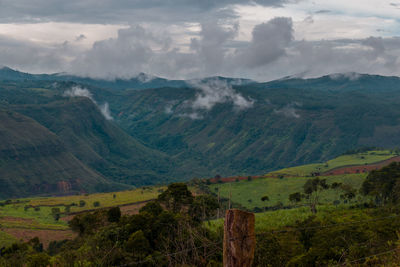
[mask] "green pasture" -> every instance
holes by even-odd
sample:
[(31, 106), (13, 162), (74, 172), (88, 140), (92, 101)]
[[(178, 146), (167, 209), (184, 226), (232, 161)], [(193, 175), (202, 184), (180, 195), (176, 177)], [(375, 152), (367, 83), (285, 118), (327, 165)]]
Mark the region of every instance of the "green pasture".
[[(284, 205), (290, 205), (289, 195), (296, 192), (303, 192), (303, 186), (307, 180), (313, 178), (307, 177), (295, 177), (273, 178), (268, 177), (266, 178), (260, 178), (249, 181), (245, 180), (230, 183), (214, 184), (209, 185), (210, 190), (215, 194), (219, 193), (221, 197), (228, 198), (231, 194), (231, 200), (249, 209), (253, 209), (256, 207), (268, 207), (277, 205), (280, 201)], [(354, 189), (359, 189), (367, 175), (365, 172), (360, 174), (349, 174), (345, 175), (321, 177), (321, 179), (326, 179), (328, 184), (335, 182), (351, 185)], [(341, 192), (338, 190), (329, 189), (321, 193), (320, 202), (323, 203), (329, 204), (336, 200), (338, 200)], [(264, 196), (268, 196), (270, 200), (264, 202), (260, 199)]]
[(17, 240), (17, 239), (10, 235), (0, 230), (0, 248), (9, 246), (18, 241)]
[(318, 172), (322, 173), (338, 167), (348, 166), (355, 165), (361, 165), (370, 164), (386, 160), (398, 155), (393, 152), (389, 150), (376, 151), (369, 151), (367, 152), (348, 155), (343, 155), (336, 158), (328, 161), (324, 163), (320, 163), (304, 165), (290, 168), (283, 169), (269, 173), (266, 175), (283, 176), (310, 176), (311, 173)]
[[(71, 206), (70, 211), (75, 212), (83, 211), (91, 209), (109, 207), (116, 206), (138, 202), (145, 201), (157, 198), (161, 191), (167, 187), (147, 187), (131, 190), (118, 192), (104, 193), (92, 194), (78, 195), (59, 197), (40, 198), (36, 198), (30, 199), (29, 205), (37, 206), (54, 205), (67, 205), (76, 204), (79, 206)], [(82, 199), (86, 204), (80, 208), (79, 203)], [(95, 208), (94, 204), (95, 202), (99, 202), (100, 206)]]
[[(16, 228), (39, 229), (67, 229), (67, 222), (60, 220), (56, 221), (50, 212), (53, 207), (40, 207), (40, 210), (36, 210), (32, 208), (25, 210), (26, 203), (20, 203), (7, 205), (0, 207), (0, 223), (2, 227), (9, 228)], [(65, 210), (63, 206), (57, 206), (61, 212)]]
[[(260, 232), (271, 231), (292, 226), (299, 221), (303, 221), (313, 215), (308, 207), (299, 207), (299, 208), (270, 211), (255, 214), (255, 226), (256, 232)], [(365, 210), (355, 209), (349, 209), (347, 205), (341, 205), (337, 206), (329, 205), (319, 205), (317, 214), (315, 216), (325, 222), (331, 222), (327, 224), (337, 224), (344, 223), (367, 220), (371, 219), (371, 216)], [(223, 218), (216, 220), (212, 220), (205, 223), (206, 226), (214, 231), (222, 231), (224, 220)]]
[[(70, 212), (76, 212), (107, 207), (116, 206), (154, 199), (160, 194), (164, 187), (146, 187), (128, 191), (108, 193), (91, 194), (56, 197), (35, 198), (27, 199), (13, 200), (13, 203), (0, 206), (0, 223), (1, 227), (6, 228), (44, 229), (62, 230), (68, 228), (67, 222), (60, 220), (56, 221), (52, 214), (52, 208), (59, 208), (61, 213), (67, 213), (66, 207), (74, 203), (78, 206), (70, 206)], [(85, 206), (79, 206), (79, 202), (83, 200), (85, 202)], [(96, 201), (101, 204), (97, 207), (93, 206)]]

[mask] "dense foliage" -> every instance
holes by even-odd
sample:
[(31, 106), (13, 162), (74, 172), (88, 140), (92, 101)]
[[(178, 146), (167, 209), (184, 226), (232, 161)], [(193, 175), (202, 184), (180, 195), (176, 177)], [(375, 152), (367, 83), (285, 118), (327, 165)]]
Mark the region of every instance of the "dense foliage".
[[(147, 203), (136, 215), (122, 216), (118, 207), (77, 215), (69, 223), (70, 227), (80, 235), (74, 241), (52, 241), (46, 251), (37, 237), (25, 243), (18, 243), (0, 249), (0, 266), (122, 266), (126, 265), (141, 266), (222, 266), (222, 230), (207, 227), (206, 220), (214, 217), (219, 206), (217, 200), (209, 195), (193, 196), (185, 184), (176, 183), (171, 185), (160, 194), (157, 200)], [(397, 266), (400, 262), (396, 253), (400, 248), (398, 232), (400, 228), (400, 209), (388, 202), (388, 207), (377, 207), (370, 203), (354, 205), (344, 209), (334, 209), (324, 216), (313, 216), (270, 231), (265, 230), (256, 232), (257, 245), (254, 262), (254, 266), (334, 266), (344, 264), (351, 266), (361, 264), (368, 266), (384, 265), (389, 266)], [(312, 193), (320, 186), (327, 188), (327, 184), (319, 179), (311, 179), (304, 186), (305, 191)], [(390, 166), (390, 170), (384, 170), (389, 174), (397, 173), (395, 166)], [(296, 192), (292, 197), (295, 202), (298, 197)], [(339, 183), (328, 187), (342, 187)]]
[[(194, 197), (184, 184), (171, 184), (167, 190), (155, 201), (146, 204), (137, 215), (127, 216), (121, 216), (119, 208), (104, 209), (90, 213), (80, 214), (74, 217), (69, 223), (70, 227), (80, 235), (73, 241), (52, 242), (46, 252), (37, 239), (21, 244), (15, 244), (10, 247), (1, 249), (0, 266), (22, 266), (26, 264), (30, 266), (46, 266), (50, 264), (54, 266), (115, 266), (127, 264), (132, 264), (142, 266), (174, 266), (184, 264), (203, 266), (212, 261), (221, 261), (221, 255), (215, 247), (220, 245), (220, 235), (205, 228), (201, 222), (209, 216), (213, 216), (218, 206), (216, 200), (211, 197)], [(191, 201), (182, 201), (178, 209), (176, 205), (165, 206), (166, 201), (172, 203), (177, 199), (182, 200), (187, 199)]]
[(393, 163), (388, 166), (384, 167), (380, 170), (372, 171), (368, 176), (366, 180), (363, 184), (361, 190), (363, 194), (373, 196), (375, 197), (376, 203), (386, 204), (390, 203), (394, 204), (398, 204), (400, 200), (400, 163)]

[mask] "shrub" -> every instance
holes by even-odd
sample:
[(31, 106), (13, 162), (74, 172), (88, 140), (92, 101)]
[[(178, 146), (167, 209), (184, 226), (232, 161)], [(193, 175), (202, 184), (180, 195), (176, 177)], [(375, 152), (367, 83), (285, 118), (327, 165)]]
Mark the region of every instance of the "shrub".
[(112, 207), (114, 208), (110, 208), (107, 213), (109, 223), (110, 222), (118, 222), (120, 220), (121, 216), (121, 212), (119, 207)]
[(79, 203), (79, 207), (84, 207), (86, 204), (87, 203), (83, 200), (80, 200)]
[(99, 207), (100, 206), (100, 202), (99, 201), (95, 201), (93, 204), (94, 207)]
[(60, 217), (60, 212), (61, 214), (60, 208), (55, 208), (57, 207), (53, 208), (52, 207), (51, 214), (56, 221), (58, 221)]
[(67, 205), (66, 207), (65, 205), (65, 212), (67, 213), (71, 212), (70, 211), (71, 206)]

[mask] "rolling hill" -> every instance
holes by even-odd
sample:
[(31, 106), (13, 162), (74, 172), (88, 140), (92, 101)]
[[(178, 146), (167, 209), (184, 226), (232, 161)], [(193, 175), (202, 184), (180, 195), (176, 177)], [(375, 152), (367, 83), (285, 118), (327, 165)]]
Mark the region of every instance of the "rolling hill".
[[(263, 176), (250, 179), (231, 179), (227, 178), (211, 179), (208, 186), (213, 194), (227, 199), (231, 196), (232, 201), (248, 209), (253, 210), (260, 211), (263, 207), (276, 208), (280, 209), (284, 206), (295, 205), (289, 201), (289, 195), (298, 192), (303, 193), (303, 185), (317, 174), (320, 179), (326, 179), (327, 184), (339, 183), (350, 186), (358, 192), (369, 172), (367, 167), (371, 166), (381, 168), (388, 165), (393, 161), (400, 162), (399, 155), (390, 151), (380, 150), (378, 151), (368, 151), (344, 155), (337, 157), (326, 162), (299, 166), (287, 168), (268, 173)], [(339, 196), (343, 193), (339, 188), (331, 189), (320, 192), (320, 204), (333, 204), (334, 200), (338, 204), (348, 204)], [(365, 168), (366, 172), (351, 172), (349, 166), (355, 166), (361, 170)], [(344, 173), (335, 173), (331, 171), (347, 167), (348, 172)], [(370, 201), (360, 194), (358, 194), (359, 200), (354, 199), (354, 201)], [(303, 200), (299, 205), (306, 205), (309, 201)], [(263, 201), (262, 196), (268, 196), (268, 200)]]

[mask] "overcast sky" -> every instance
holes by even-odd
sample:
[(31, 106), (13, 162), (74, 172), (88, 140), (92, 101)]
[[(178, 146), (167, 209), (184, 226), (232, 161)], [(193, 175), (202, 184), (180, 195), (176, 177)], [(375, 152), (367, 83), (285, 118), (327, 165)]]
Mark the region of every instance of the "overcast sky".
[(27, 72), (40, 73), (66, 72), (78, 75), (111, 79), (116, 77), (129, 78), (143, 72), (169, 78), (195, 78), (217, 75), (250, 78), (263, 81), (294, 75), (305, 77), (313, 77), (334, 73), (353, 72), (400, 76), (400, 0), (201, 0), (0, 0), (0, 66), (6, 66)]

